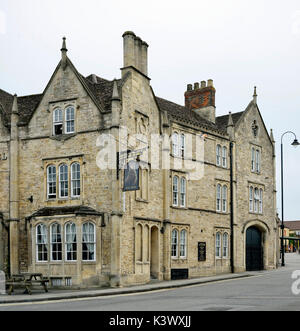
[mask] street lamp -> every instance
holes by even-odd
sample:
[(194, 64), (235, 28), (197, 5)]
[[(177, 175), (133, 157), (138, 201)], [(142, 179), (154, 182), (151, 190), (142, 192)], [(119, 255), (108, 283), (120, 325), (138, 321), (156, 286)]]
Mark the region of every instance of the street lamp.
[(284, 178), (283, 173), (283, 138), (287, 133), (294, 135), (295, 138), (292, 144), (291, 145), (295, 147), (299, 146), (300, 144), (298, 141), (296, 136), (295, 133), (291, 132), (292, 131), (288, 131), (281, 135), (281, 193), (282, 213), (282, 223), (281, 227), (282, 231), (281, 242), (281, 259), (283, 268), (285, 266), (284, 249), (284, 227), (285, 229), (284, 222), (284, 200), (283, 181)]

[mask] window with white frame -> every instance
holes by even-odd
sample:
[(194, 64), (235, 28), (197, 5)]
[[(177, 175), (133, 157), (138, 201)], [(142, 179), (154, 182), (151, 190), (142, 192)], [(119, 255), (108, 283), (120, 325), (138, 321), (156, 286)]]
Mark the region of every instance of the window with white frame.
[(217, 201), (216, 207), (218, 212), (221, 212), (221, 201), (222, 191), (222, 187), (219, 183), (217, 186), (217, 197), (216, 201)]
[(73, 223), (67, 223), (65, 227), (65, 245), (66, 257), (66, 261), (77, 261), (77, 232), (76, 225)]
[(180, 199), (180, 205), (181, 207), (185, 207), (186, 205), (186, 180), (183, 176), (181, 179), (180, 192), (181, 190)]
[(251, 171), (259, 174), (261, 171), (261, 150), (257, 148), (252, 147), (251, 150)]
[(187, 232), (186, 230), (182, 230), (180, 233), (180, 258), (186, 258), (187, 256)]
[(53, 135), (62, 135), (63, 133), (63, 113), (62, 109), (58, 109), (60, 108), (53, 110)]
[(227, 233), (224, 233), (223, 236), (223, 257), (226, 258), (227, 258), (229, 254), (228, 253), (228, 237), (229, 237)]
[(263, 212), (263, 191), (261, 188), (259, 191), (259, 213), (262, 214)]
[(254, 190), (252, 186), (251, 185), (249, 192), (249, 206), (250, 212), (253, 212), (254, 210)]
[(216, 162), (217, 166), (221, 166), (221, 149), (222, 151), (221, 145), (217, 145), (216, 150)]
[(174, 229), (172, 232), (172, 241), (171, 250), (172, 258), (174, 258), (178, 257), (178, 230)]
[(252, 147), (251, 154), (251, 168), (252, 172), (255, 172), (256, 156), (256, 153), (255, 148)]
[(175, 132), (172, 136), (172, 151), (174, 156), (179, 156), (179, 137), (178, 133)]
[(181, 136), (181, 141), (180, 150), (181, 154), (180, 152), (181, 155), (180, 155), (183, 159), (185, 156), (185, 151), (186, 141), (185, 136), (183, 133)]
[(225, 213), (227, 212), (227, 198), (228, 190), (226, 185), (224, 185), (222, 189), (222, 212)]
[(56, 223), (52, 225), (51, 226), (51, 232), (50, 236), (51, 240), (50, 242), (51, 252), (51, 260), (54, 261), (62, 261), (62, 238), (61, 225)]
[(178, 194), (179, 178), (176, 176), (174, 176), (173, 179), (173, 206), (178, 206)]
[(71, 191), (72, 197), (80, 197), (81, 193), (81, 187), (80, 168), (80, 164), (76, 162), (71, 165)]
[(259, 190), (260, 189), (256, 188), (254, 190), (254, 212), (257, 213), (259, 212)]
[(218, 232), (216, 235), (216, 256), (217, 258), (221, 258), (221, 234)]
[(225, 147), (223, 147), (222, 152), (222, 166), (223, 168), (227, 168), (227, 148)]
[(68, 191), (69, 184), (68, 175), (68, 167), (66, 164), (62, 164), (59, 168), (59, 197), (62, 198), (66, 198), (69, 196)]
[(96, 239), (95, 226), (93, 223), (89, 222), (82, 225), (82, 260), (85, 261), (95, 261), (96, 259), (95, 253), (96, 251)]
[(38, 224), (36, 228), (36, 248), (37, 262), (47, 262), (48, 260), (48, 244), (47, 229), (45, 225), (43, 224)]
[(260, 155), (260, 151), (258, 150), (256, 150), (256, 172), (259, 173), (260, 171), (260, 158), (261, 160)]
[(56, 167), (52, 165), (49, 165), (47, 169), (47, 198), (50, 199), (55, 199), (56, 197), (57, 192), (56, 191), (56, 180), (57, 182), (56, 173)]
[(75, 111), (74, 107), (70, 106), (65, 110), (65, 133), (67, 134), (74, 133), (75, 131)]

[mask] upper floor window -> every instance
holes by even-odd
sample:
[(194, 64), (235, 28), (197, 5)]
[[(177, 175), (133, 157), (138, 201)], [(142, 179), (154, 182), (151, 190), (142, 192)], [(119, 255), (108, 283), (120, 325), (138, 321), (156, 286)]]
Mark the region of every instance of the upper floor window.
[(59, 167), (59, 194), (60, 198), (64, 198), (68, 197), (68, 166), (64, 164)]
[(62, 135), (63, 133), (68, 134), (74, 133), (75, 131), (75, 109), (73, 106), (69, 106), (63, 111), (62, 109), (58, 108), (53, 111), (53, 135), (58, 136), (58, 135)]
[(183, 133), (181, 136), (181, 142), (180, 149), (181, 155), (180, 155), (183, 159), (185, 156), (185, 149), (186, 141), (185, 136)]
[(56, 197), (56, 180), (57, 182), (56, 173), (56, 167), (52, 165), (49, 165), (47, 169), (47, 193), (48, 199), (55, 199)]
[(260, 150), (253, 147), (252, 146), (251, 153), (251, 171), (253, 172), (260, 173), (261, 169), (261, 152)]
[(227, 148), (225, 147), (223, 147), (222, 154), (222, 166), (223, 168), (227, 168)]
[(181, 207), (185, 207), (186, 205), (186, 180), (183, 176), (181, 179), (181, 188), (180, 201), (180, 205)]
[(217, 212), (221, 212), (225, 213), (227, 212), (228, 200), (228, 189), (226, 185), (217, 184), (217, 189), (216, 198), (217, 204), (216, 206)]
[(220, 145), (217, 145), (216, 150), (216, 162), (217, 166), (221, 166), (221, 151), (222, 149)]
[(183, 208), (186, 207), (186, 198), (187, 186), (187, 182), (185, 178), (183, 177), (174, 176), (173, 179), (173, 205), (174, 207), (178, 207), (179, 206)]
[(221, 195), (222, 187), (219, 183), (217, 186), (217, 211), (221, 212)]
[(71, 187), (72, 197), (80, 197), (81, 192), (81, 188), (80, 169), (80, 164), (78, 163), (73, 163), (71, 166)]
[(256, 187), (252, 187), (252, 185), (249, 189), (249, 211), (253, 213), (262, 214), (263, 212), (263, 189), (262, 189)]
[(173, 178), (173, 204), (174, 206), (178, 206), (178, 178), (179, 177), (175, 176)]
[(227, 211), (227, 187), (228, 186), (224, 185), (222, 191), (222, 212), (226, 213)]
[(179, 156), (179, 137), (178, 133), (175, 132), (172, 136), (172, 151), (174, 156)]

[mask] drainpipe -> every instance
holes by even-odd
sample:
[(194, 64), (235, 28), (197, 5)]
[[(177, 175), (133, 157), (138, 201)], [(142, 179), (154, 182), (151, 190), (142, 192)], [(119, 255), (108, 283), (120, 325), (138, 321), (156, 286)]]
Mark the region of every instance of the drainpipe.
[(234, 273), (234, 196), (233, 191), (234, 187), (233, 182), (233, 142), (230, 142), (230, 207), (231, 205), (230, 212), (230, 217), (231, 237), (231, 246), (230, 244), (231, 250), (231, 255), (230, 253), (231, 259), (231, 272)]

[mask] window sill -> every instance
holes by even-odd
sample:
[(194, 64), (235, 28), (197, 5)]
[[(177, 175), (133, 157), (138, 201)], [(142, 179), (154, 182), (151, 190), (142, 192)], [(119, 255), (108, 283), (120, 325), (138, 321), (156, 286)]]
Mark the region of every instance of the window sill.
[(138, 198), (136, 198), (136, 201), (139, 202), (149, 204), (149, 201), (147, 200), (142, 199)]
[(77, 135), (77, 133), (72, 133), (68, 134), (54, 135), (50, 136), (50, 139), (60, 141), (65, 141)]
[(264, 213), (253, 212), (249, 212), (249, 214), (259, 216), (264, 216)]
[(175, 209), (183, 210), (187, 210), (190, 209), (186, 207), (174, 206), (170, 206), (170, 208)]

